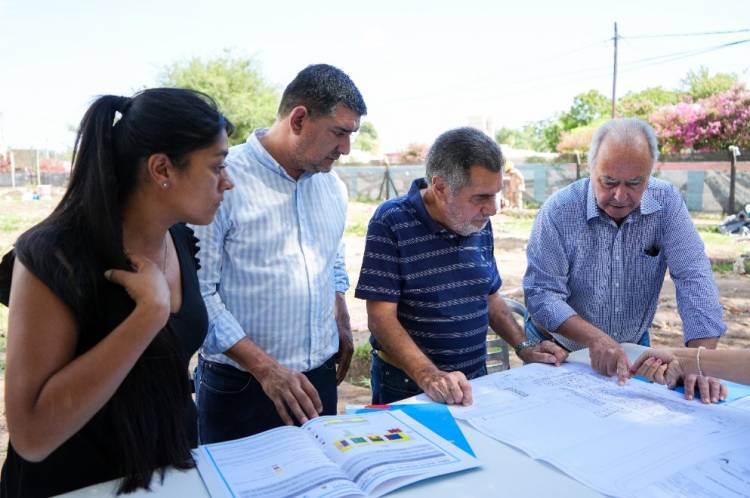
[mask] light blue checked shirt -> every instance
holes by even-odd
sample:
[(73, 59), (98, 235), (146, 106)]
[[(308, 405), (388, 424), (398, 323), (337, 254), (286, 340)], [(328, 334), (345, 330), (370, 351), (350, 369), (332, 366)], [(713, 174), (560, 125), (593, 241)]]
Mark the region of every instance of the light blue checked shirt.
[(255, 130), (244, 144), (232, 147), (226, 160), (227, 170), (235, 186), (233, 190), (227, 191), (224, 200), (211, 225), (192, 227), (199, 239), (200, 285), (209, 315), (209, 329), (202, 352), (207, 359), (241, 368), (238, 364), (222, 353), (247, 336), (285, 367), (305, 372), (319, 366), (339, 350), (338, 334), (334, 316), (335, 292), (346, 292), (349, 283), (345, 268), (342, 237), (346, 219), (347, 198), (345, 186), (335, 173), (305, 173), (295, 182), (265, 149), (259, 139), (267, 130)]
[[(619, 342), (638, 342), (651, 326), (667, 267), (676, 288), (678, 309), (683, 322), (685, 342), (698, 338), (722, 336), (726, 329), (711, 268), (701, 240), (693, 224), (679, 191), (669, 183), (651, 178), (640, 205), (619, 226), (598, 208), (590, 180), (586, 177), (557, 192), (545, 202), (535, 221), (527, 249), (528, 266), (523, 283), (527, 307), (535, 321), (552, 333), (567, 319), (576, 314), (607, 333)], [(556, 339), (572, 351), (584, 347), (558, 334), (554, 334)]]

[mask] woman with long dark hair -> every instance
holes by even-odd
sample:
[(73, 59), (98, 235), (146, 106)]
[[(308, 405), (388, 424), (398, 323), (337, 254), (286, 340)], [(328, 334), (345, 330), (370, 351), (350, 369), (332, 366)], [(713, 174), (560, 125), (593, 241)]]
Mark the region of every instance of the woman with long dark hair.
[(0, 496), (29, 498), (57, 494), (122, 476), (120, 493), (148, 487), (154, 471), (173, 466), (181, 470), (193, 466), (190, 449), (197, 445), (195, 408), (191, 396), (187, 364), (206, 334), (207, 316), (197, 283), (196, 239), (183, 223), (206, 224), (211, 221), (225, 190), (233, 187), (222, 165), (228, 149), (227, 137), (234, 129), (205, 94), (179, 89), (149, 89), (130, 97), (102, 96), (93, 103), (81, 122), (73, 154), (73, 170), (66, 193), (50, 216), (20, 236), (13, 250), (0, 263), (0, 301), (9, 305), (5, 401), (10, 443), (0, 482)]

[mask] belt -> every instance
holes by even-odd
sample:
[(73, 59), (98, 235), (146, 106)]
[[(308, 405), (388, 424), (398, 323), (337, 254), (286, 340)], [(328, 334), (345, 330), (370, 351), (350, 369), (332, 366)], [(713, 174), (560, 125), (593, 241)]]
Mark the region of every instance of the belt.
[(385, 351), (381, 350), (375, 350), (376, 354), (381, 360), (390, 365), (403, 371), (404, 369), (395, 359), (388, 355)]

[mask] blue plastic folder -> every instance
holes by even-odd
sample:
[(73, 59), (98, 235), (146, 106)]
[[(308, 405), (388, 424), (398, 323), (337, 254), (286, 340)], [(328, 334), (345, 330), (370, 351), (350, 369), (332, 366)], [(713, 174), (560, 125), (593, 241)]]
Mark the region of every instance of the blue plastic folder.
[[(728, 395), (726, 401), (720, 401), (720, 403), (731, 403), (731, 402), (745, 397), (750, 396), (750, 385), (741, 384), (729, 381), (722, 380), (721, 382), (727, 386), (728, 390)], [(674, 389), (674, 391), (684, 396), (684, 386), (679, 386)], [(641, 381), (648, 382), (648, 380), (640, 376), (634, 376), (633, 378)], [(696, 391), (696, 397), (698, 396)]]
[(381, 410), (400, 410), (445, 439), (471, 455), (476, 456), (448, 408), (446, 404), (432, 403), (425, 403), (423, 404), (403, 404), (387, 405), (367, 406), (363, 408), (352, 410), (347, 410), (347, 413), (363, 413)]

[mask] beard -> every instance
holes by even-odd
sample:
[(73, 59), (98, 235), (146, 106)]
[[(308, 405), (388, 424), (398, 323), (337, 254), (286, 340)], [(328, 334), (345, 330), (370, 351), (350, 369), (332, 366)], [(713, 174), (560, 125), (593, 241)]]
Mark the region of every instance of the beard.
[(465, 237), (480, 231), (487, 225), (489, 218), (484, 219), (480, 226), (477, 225), (478, 221), (468, 220), (462, 219), (460, 211), (453, 201), (452, 199), (447, 205), (446, 219), (449, 229), (458, 234)]

